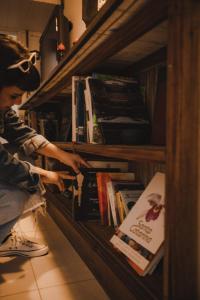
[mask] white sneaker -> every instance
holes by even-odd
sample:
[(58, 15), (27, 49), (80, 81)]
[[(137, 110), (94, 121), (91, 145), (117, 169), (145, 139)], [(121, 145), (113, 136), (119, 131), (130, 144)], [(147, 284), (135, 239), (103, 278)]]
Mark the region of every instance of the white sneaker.
[(14, 234), (13, 232), (1, 246), (0, 244), (0, 257), (3, 256), (11, 256), (16, 255), (28, 257), (35, 257), (44, 255), (48, 253), (48, 248), (46, 245), (42, 245), (32, 241), (28, 240), (21, 236), (18, 236), (15, 231)]

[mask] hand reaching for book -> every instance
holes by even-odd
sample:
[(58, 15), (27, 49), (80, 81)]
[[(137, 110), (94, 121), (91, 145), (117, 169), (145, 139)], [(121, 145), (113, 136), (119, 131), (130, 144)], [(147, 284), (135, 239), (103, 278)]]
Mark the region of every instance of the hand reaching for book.
[(41, 176), (41, 179), (43, 183), (53, 184), (57, 185), (60, 191), (63, 192), (65, 189), (65, 185), (63, 180), (65, 179), (74, 180), (75, 178), (75, 176), (72, 176), (68, 174), (70, 173), (63, 171), (47, 171), (45, 170)]
[(50, 143), (46, 145), (45, 146), (38, 149), (37, 152), (38, 153), (45, 156), (57, 159), (58, 160), (62, 163), (66, 165), (71, 167), (76, 174), (78, 174), (80, 171), (80, 167), (84, 167), (89, 168), (91, 167), (80, 155), (72, 153), (66, 152), (59, 148), (55, 145), (51, 143)]
[(80, 168), (81, 166), (84, 167), (89, 168), (91, 167), (89, 163), (88, 163), (82, 158), (77, 154), (75, 154), (67, 152), (62, 151), (59, 158), (60, 162), (61, 162), (71, 167), (74, 171), (74, 172), (78, 174), (80, 172)]

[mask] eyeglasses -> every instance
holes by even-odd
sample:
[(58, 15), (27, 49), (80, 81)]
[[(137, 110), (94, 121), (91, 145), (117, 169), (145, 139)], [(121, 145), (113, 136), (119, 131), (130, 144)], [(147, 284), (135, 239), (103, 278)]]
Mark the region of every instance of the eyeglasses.
[(8, 69), (17, 69), (17, 68), (21, 70), (23, 73), (27, 73), (30, 70), (31, 66), (36, 64), (37, 57), (37, 53), (35, 52), (33, 52), (28, 59), (24, 59), (15, 64), (12, 65), (7, 68)]

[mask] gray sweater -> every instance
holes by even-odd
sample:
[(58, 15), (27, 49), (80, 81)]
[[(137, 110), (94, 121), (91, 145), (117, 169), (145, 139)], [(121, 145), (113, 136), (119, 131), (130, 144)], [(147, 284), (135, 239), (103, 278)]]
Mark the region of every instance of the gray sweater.
[[(38, 149), (48, 144), (49, 142), (46, 138), (36, 133), (36, 131), (25, 125), (23, 121), (20, 120), (16, 113), (13, 109), (10, 109), (6, 111), (0, 111), (0, 137), (2, 137), (15, 146), (16, 146), (23, 151), (25, 155), (29, 156), (33, 153)], [(9, 183), (7, 184), (15, 185), (30, 192), (36, 192), (39, 180), (39, 176), (31, 172), (30, 164), (24, 161), (18, 159), (8, 152), (2, 143), (0, 141), (0, 182)]]

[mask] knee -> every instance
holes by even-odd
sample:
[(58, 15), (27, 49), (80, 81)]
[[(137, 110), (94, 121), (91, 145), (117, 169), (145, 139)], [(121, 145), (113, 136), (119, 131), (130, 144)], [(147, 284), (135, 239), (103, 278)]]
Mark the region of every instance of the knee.
[(8, 188), (1, 189), (0, 192), (0, 224), (2, 224), (6, 222), (20, 216), (23, 212), (25, 203), (28, 198), (28, 193), (22, 190), (18, 189), (14, 187), (6, 187)]

